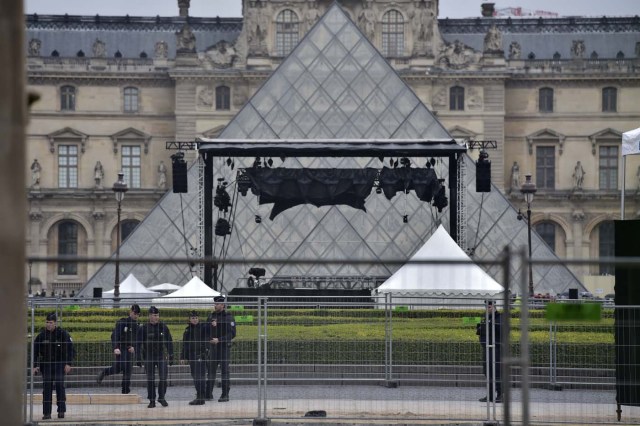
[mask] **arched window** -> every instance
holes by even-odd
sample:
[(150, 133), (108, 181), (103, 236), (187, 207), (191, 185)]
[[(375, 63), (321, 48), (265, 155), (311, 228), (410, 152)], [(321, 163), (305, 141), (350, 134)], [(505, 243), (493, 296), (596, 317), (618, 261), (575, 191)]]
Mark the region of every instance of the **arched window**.
[(617, 112), (617, 88), (613, 87), (606, 87), (602, 89), (602, 112)]
[(75, 100), (76, 92), (75, 87), (66, 85), (68, 86), (62, 86), (60, 92), (60, 107), (62, 111), (75, 111)]
[(217, 86), (216, 89), (216, 110), (230, 110), (230, 88), (227, 86)]
[(121, 222), (121, 241), (125, 241), (138, 225), (140, 222), (136, 220), (126, 220)]
[(298, 44), (299, 38), (299, 19), (296, 13), (289, 9), (286, 9), (278, 14), (276, 20), (276, 56), (286, 56)]
[(552, 88), (541, 88), (539, 91), (539, 112), (553, 112), (553, 102), (554, 92)]
[(454, 86), (450, 88), (450, 110), (455, 111), (464, 111), (464, 104), (465, 92), (464, 87), (458, 86)]
[(404, 20), (402, 14), (396, 10), (390, 10), (383, 15), (382, 20), (382, 52), (385, 57), (398, 57), (403, 55), (404, 51)]
[(125, 87), (123, 94), (124, 108), (124, 112), (133, 113), (138, 112), (138, 99), (139, 99), (138, 95), (139, 91), (136, 87)]
[(554, 252), (556, 252), (556, 227), (554, 223), (550, 222), (542, 222), (535, 225), (536, 232), (545, 242), (551, 249)]
[[(598, 239), (599, 257), (615, 257), (614, 221), (604, 221), (598, 227), (598, 233), (599, 237)], [(614, 265), (600, 265), (599, 273), (602, 275), (613, 275), (615, 272)]]
[[(75, 222), (69, 221), (63, 221), (58, 226), (58, 256), (76, 256), (78, 253), (78, 226)], [(58, 265), (58, 275), (77, 275), (78, 271), (78, 266), (77, 262), (60, 262)]]

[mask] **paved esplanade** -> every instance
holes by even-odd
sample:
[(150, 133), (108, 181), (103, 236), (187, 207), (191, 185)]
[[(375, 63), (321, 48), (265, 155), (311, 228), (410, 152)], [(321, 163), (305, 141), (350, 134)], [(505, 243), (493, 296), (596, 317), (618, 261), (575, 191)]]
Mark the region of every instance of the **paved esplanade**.
[[(482, 388), (428, 387), (401, 386), (396, 389), (379, 386), (296, 386), (268, 386), (267, 416), (276, 424), (294, 424), (304, 422), (320, 422), (352, 424), (418, 424), (480, 423), (487, 417), (487, 405), (476, 401), (484, 393)], [(203, 406), (189, 406), (187, 402), (193, 399), (195, 389), (191, 386), (170, 386), (167, 392), (169, 407), (148, 409), (144, 388), (133, 388), (131, 393), (140, 395), (138, 403), (117, 404), (107, 403), (109, 394), (115, 399), (120, 396), (117, 388), (92, 388), (70, 389), (69, 394), (87, 395), (97, 403), (69, 404), (65, 423), (96, 421), (91, 424), (105, 424), (127, 420), (151, 424), (190, 424), (201, 423), (205, 420), (210, 424), (249, 424), (258, 415), (257, 390), (256, 386), (233, 386), (231, 392), (231, 402), (217, 403), (219, 388), (214, 391), (214, 401), (209, 401)], [(531, 423), (539, 424), (562, 422), (577, 424), (640, 424), (640, 408), (624, 406), (621, 423), (616, 420), (615, 391), (553, 390), (531, 389)], [(517, 422), (521, 418), (520, 391), (516, 388), (513, 392), (512, 419)], [(327, 411), (327, 420), (304, 418), (305, 413), (314, 410)], [(34, 404), (34, 420), (41, 421), (41, 404)], [(497, 404), (497, 418), (501, 420), (503, 404)]]

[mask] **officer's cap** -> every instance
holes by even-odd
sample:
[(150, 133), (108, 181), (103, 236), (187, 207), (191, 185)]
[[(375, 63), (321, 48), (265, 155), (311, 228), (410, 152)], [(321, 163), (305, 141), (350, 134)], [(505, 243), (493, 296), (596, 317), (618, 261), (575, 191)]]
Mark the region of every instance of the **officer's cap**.
[(197, 311), (195, 310), (191, 310), (188, 315), (190, 318), (193, 317), (197, 317), (199, 316)]
[(492, 300), (486, 300), (485, 302), (488, 306), (492, 306), (494, 305), (494, 301)]
[(158, 308), (154, 306), (151, 306), (149, 309), (149, 314), (159, 314), (160, 312)]
[(57, 321), (57, 316), (55, 312), (53, 312), (48, 314), (47, 313), (46, 320), (49, 321)]
[(141, 309), (139, 305), (137, 304), (133, 304), (131, 307), (131, 311), (137, 314), (139, 314), (141, 313)]
[(226, 299), (227, 298), (223, 295), (219, 295), (214, 297), (214, 302), (217, 303), (225, 303)]

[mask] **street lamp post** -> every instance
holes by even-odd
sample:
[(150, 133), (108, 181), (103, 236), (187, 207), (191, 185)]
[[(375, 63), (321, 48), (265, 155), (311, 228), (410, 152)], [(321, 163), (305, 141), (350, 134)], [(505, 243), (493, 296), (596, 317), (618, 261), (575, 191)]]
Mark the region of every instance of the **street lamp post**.
[(119, 283), (119, 257), (121, 233), (120, 225), (121, 217), (121, 204), (128, 189), (126, 182), (124, 180), (124, 172), (118, 172), (118, 180), (113, 184), (112, 191), (114, 192), (117, 203), (117, 208), (116, 253), (115, 267), (114, 288), (114, 302), (118, 303), (120, 294)]
[(536, 185), (531, 181), (531, 175), (527, 173), (525, 183), (521, 187), (521, 191), (527, 204), (527, 215), (528, 237), (529, 265), (529, 296), (533, 296), (534, 294), (531, 259), (532, 259), (531, 225), (531, 204), (533, 200), (534, 195), (537, 191)]

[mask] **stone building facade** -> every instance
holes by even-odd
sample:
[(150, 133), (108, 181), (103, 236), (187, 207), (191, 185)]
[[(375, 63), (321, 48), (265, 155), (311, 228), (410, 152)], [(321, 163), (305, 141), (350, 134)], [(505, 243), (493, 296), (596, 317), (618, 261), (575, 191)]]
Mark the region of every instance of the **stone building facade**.
[[(31, 257), (62, 254), (107, 257), (116, 247), (117, 204), (111, 188), (120, 169), (124, 171), (129, 189), (121, 206), (124, 238), (171, 186), (171, 151), (165, 150), (165, 141), (217, 136), (333, 2), (321, 0), (243, 0), (243, 18), (196, 18), (188, 16), (188, 5), (182, 4), (179, 17), (165, 18), (50, 16), (27, 15), (26, 51), (28, 88), (41, 96), (32, 108), (27, 140), (29, 199), (28, 253)], [(493, 183), (508, 196), (515, 207), (526, 209), (518, 188), (530, 172), (539, 189), (534, 200), (532, 222), (540, 235), (562, 259), (595, 257), (612, 254), (613, 240), (611, 220), (619, 218), (622, 181), (626, 179), (626, 218), (639, 217), (640, 160), (630, 157), (623, 177), (620, 147), (621, 133), (638, 127), (640, 87), (640, 19), (632, 18), (499, 19), (488, 17), (438, 20), (438, 0), (345, 0), (340, 2), (344, 10), (454, 137), (461, 140), (495, 140), (498, 148), (490, 150)], [(28, 268), (33, 290), (61, 293), (79, 289), (100, 265), (35, 263)], [(574, 266), (571, 270), (584, 281), (610, 272), (607, 267)]]

